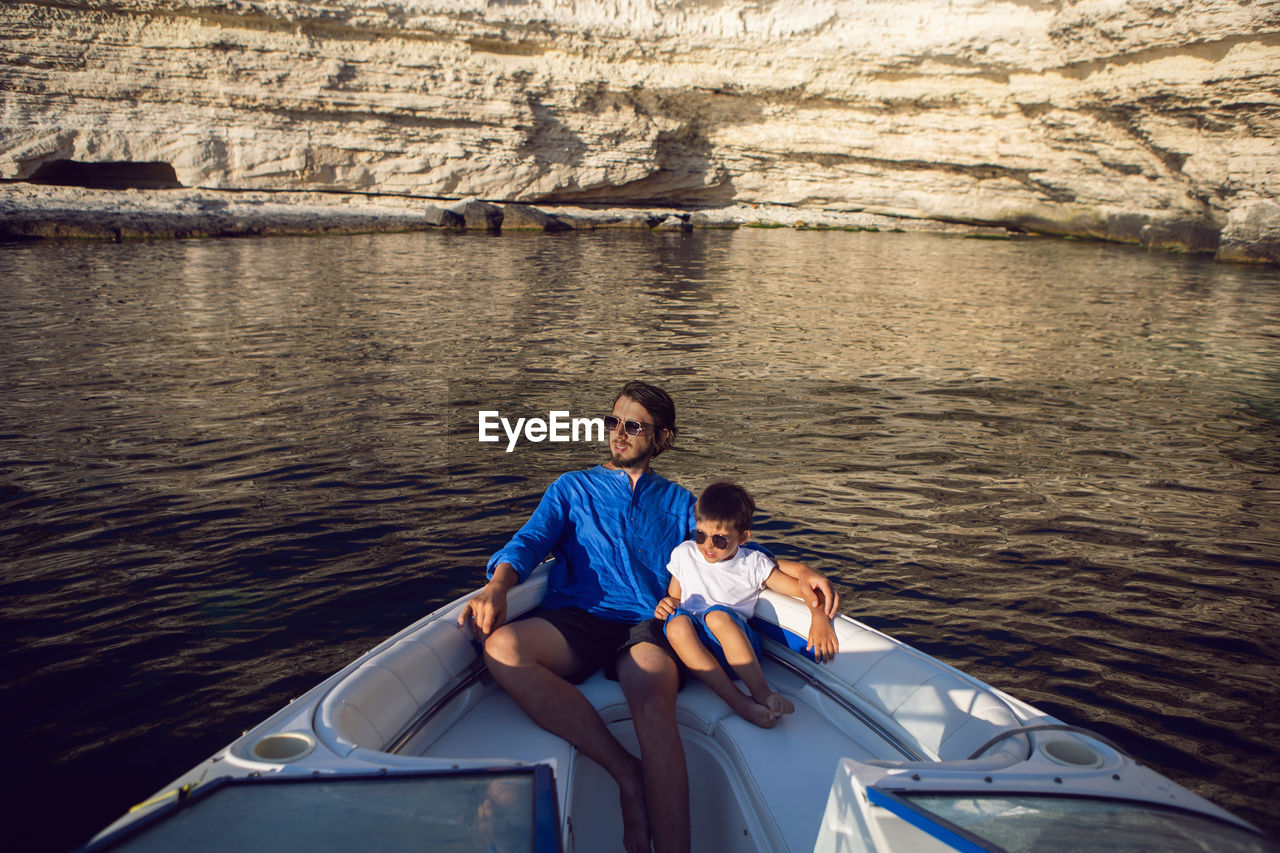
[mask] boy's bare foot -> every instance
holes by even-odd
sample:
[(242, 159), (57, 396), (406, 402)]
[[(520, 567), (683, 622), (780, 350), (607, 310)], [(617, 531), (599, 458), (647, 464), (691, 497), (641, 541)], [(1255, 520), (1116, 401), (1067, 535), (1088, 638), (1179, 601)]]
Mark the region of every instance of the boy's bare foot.
[(756, 725), (763, 728), (773, 728), (776, 724), (779, 715), (767, 706), (753, 700), (748, 699), (739, 713), (743, 718)]
[(795, 707), (790, 699), (774, 691), (767, 684), (761, 683), (756, 685), (756, 689), (751, 691), (751, 697), (755, 702), (769, 710), (773, 715), (774, 721), (784, 715), (794, 713)]
[(629, 780), (619, 782), (620, 806), (623, 822), (623, 844), (627, 853), (649, 853), (651, 846), (651, 836), (647, 818), (647, 812), (643, 789), (643, 779), (638, 760), (634, 776)]

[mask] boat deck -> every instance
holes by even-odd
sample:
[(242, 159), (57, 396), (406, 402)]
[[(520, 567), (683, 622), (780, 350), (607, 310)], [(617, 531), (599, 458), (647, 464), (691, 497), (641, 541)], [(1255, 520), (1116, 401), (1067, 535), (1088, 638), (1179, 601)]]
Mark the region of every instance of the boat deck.
[[(771, 730), (762, 729), (738, 717), (704, 685), (692, 680), (678, 695), (677, 714), (690, 770), (693, 849), (740, 850), (812, 850), (840, 758), (891, 759), (881, 737), (841, 712), (834, 722), (829, 700), (780, 666), (765, 663), (770, 683), (793, 700), (797, 709)], [(514, 763), (549, 763), (555, 768), (558, 798), (567, 805), (571, 836), (564, 839), (566, 852), (620, 849), (622, 836), (615, 783), (600, 767), (559, 738), (537, 727), (502, 690), (490, 687), (466, 700), (469, 707), (446, 726), (420, 732), (399, 753), (441, 759), (508, 759)], [(581, 687), (623, 746), (639, 754), (629, 710), (619, 685), (597, 674)], [(804, 755), (805, 773), (796, 774), (795, 755)]]
[[(772, 729), (761, 729), (738, 717), (706, 687), (694, 679), (678, 694), (676, 716), (687, 755), (694, 848), (745, 853), (861, 849), (939, 851), (968, 836), (953, 830), (950, 818), (914, 804), (946, 795), (963, 807), (966, 833), (981, 819), (993, 833), (1007, 824), (1029, 838), (1075, 837), (1080, 799), (1115, 838), (1184, 832), (1198, 850), (1230, 829), (1248, 851), (1266, 849), (1265, 840), (1229, 814), (1138, 764), (1099, 737), (1080, 732), (868, 626), (842, 616), (834, 620), (841, 652), (821, 666), (802, 654), (810, 614), (803, 602), (766, 592), (755, 614), (765, 644), (764, 670), (772, 686), (792, 699), (797, 709)], [(622, 833), (616, 785), (599, 766), (532, 722), (487, 674), (470, 633), (457, 625), (462, 598), (385, 641), (191, 771), (108, 830), (126, 833), (165, 810), (180, 811), (206, 781), (269, 778), (291, 783), (493, 774), (537, 778), (533, 804), (567, 853), (621, 849)], [(596, 674), (580, 688), (622, 745), (638, 754), (631, 713), (619, 685)], [(513, 616), (535, 607), (546, 581), (541, 577), (513, 589), (508, 602)], [(386, 809), (377, 803), (335, 815), (357, 826), (384, 822)], [(469, 826), (483, 818), (482, 809), (469, 804), (446, 813), (448, 827)], [(540, 765), (534, 772), (511, 772), (512, 765)], [(334, 818), (326, 798), (320, 818)]]

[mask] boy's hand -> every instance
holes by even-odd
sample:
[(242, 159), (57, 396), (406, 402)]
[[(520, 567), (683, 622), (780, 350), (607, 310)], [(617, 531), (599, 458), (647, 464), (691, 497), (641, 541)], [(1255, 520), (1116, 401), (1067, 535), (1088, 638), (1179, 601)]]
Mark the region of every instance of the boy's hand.
[(658, 602), (654, 612), (654, 617), (665, 620), (669, 618), (679, 606), (679, 600), (672, 596), (666, 596)]
[(808, 644), (806, 649), (812, 651), (816, 660), (820, 663), (830, 662), (838, 650), (838, 640), (831, 620), (824, 617), (820, 611), (813, 611), (811, 619), (811, 626)]

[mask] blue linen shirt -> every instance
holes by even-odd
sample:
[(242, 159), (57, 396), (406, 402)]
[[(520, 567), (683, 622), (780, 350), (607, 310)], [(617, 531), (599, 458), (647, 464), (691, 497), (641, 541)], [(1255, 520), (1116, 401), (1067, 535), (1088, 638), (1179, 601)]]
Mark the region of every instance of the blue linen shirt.
[(491, 578), (498, 563), (510, 563), (522, 581), (549, 554), (555, 557), (543, 606), (549, 609), (577, 607), (614, 622), (636, 622), (652, 617), (657, 602), (666, 594), (670, 578), (666, 567), (672, 550), (695, 528), (694, 497), (688, 490), (651, 471), (643, 474), (632, 488), (627, 472), (602, 466), (562, 474), (547, 489), (534, 513), (512, 539), (489, 560), (487, 574)]

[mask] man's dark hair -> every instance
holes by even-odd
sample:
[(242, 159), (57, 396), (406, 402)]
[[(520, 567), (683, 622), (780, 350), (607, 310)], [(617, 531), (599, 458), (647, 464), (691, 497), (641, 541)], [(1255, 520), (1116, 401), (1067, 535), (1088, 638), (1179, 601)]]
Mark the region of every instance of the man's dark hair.
[(698, 520), (732, 525), (740, 533), (750, 530), (755, 507), (754, 501), (748, 492), (738, 484), (726, 480), (714, 482), (706, 487), (697, 501), (694, 514)]
[(677, 434), (675, 404), (669, 394), (662, 389), (642, 381), (633, 381), (626, 384), (615, 398), (614, 405), (621, 398), (626, 397), (643, 406), (652, 418), (655, 426), (653, 456), (657, 457), (663, 451), (670, 448), (673, 444)]

